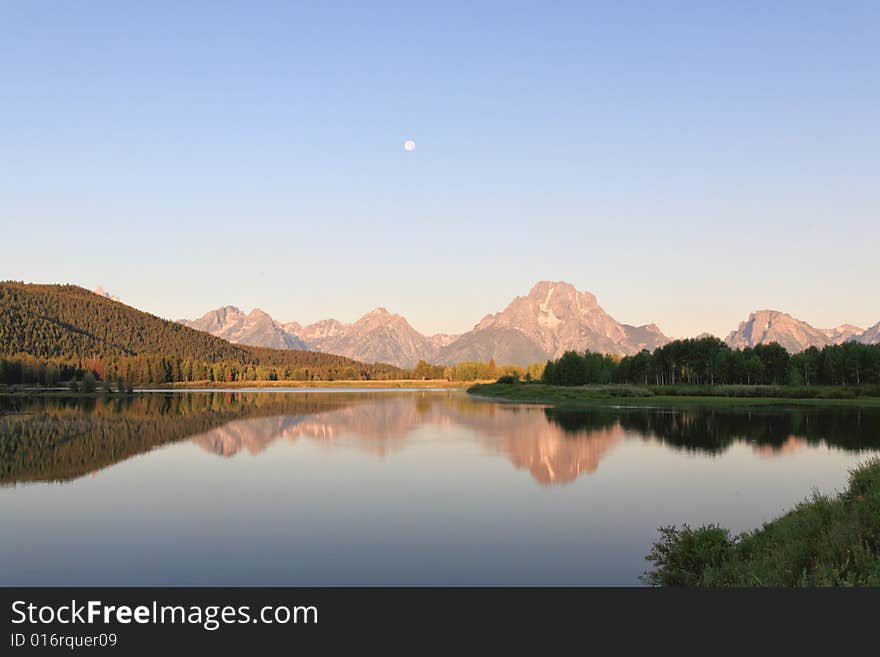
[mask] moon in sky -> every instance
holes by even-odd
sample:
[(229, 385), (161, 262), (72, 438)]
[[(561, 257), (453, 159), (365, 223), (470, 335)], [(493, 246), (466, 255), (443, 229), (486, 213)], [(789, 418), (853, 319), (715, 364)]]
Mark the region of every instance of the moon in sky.
[(411, 152), (415, 150), (416, 145), (414, 140), (406, 140), (404, 143), (404, 150), (408, 152)]

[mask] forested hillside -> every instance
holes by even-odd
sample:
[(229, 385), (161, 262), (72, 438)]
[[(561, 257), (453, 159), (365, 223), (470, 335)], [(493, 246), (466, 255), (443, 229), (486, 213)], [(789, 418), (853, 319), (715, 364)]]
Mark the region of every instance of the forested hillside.
[(73, 285), (44, 285), (4, 282), (0, 284), (0, 383), (37, 382), (46, 385), (90, 373), (98, 379), (139, 384), (156, 384), (177, 381), (393, 379), (407, 378), (407, 373), (392, 365), (360, 363), (344, 357), (315, 352), (248, 347), (233, 344), (205, 333), (154, 316)]

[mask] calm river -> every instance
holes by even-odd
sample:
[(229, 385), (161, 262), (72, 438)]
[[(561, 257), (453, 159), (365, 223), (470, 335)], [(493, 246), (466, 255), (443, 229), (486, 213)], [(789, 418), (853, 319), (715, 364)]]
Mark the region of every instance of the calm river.
[(737, 532), (759, 526), (817, 490), (831, 494), (845, 485), (847, 470), (880, 450), (880, 411), (836, 408), (636, 409), (610, 408), (568, 414), (539, 406), (504, 404), (474, 399), (460, 391), (296, 391), (282, 392), (157, 392), (126, 399), (0, 398), (0, 585), (637, 585), (659, 525), (716, 522)]

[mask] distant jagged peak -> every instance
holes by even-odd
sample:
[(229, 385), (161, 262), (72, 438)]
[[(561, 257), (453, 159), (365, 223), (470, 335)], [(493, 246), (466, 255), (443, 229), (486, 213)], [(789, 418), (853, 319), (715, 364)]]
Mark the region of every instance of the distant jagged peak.
[(301, 329), (295, 333), (308, 343), (313, 340), (319, 340), (335, 336), (344, 330), (345, 326), (339, 321), (333, 318), (323, 319), (300, 328)]
[(866, 329), (850, 324), (842, 324), (832, 329), (827, 329), (826, 332), (835, 342), (845, 342), (850, 340), (857, 339), (866, 332)]
[(553, 330), (572, 317), (604, 313), (593, 294), (585, 291), (581, 292), (572, 284), (564, 281), (542, 280), (534, 284), (526, 296), (517, 296), (500, 312), (484, 316), (473, 329), (484, 329), (494, 325), (503, 324), (522, 330), (524, 322), (531, 324), (538, 323), (541, 330)]
[(93, 293), (105, 298), (118, 302), (121, 301), (120, 297), (113, 295), (108, 292), (100, 285), (93, 289)]
[(327, 318), (305, 326), (305, 329), (328, 330), (336, 329), (345, 326), (342, 322), (334, 318)]
[[(544, 281), (537, 282), (526, 297), (517, 297), (501, 312), (491, 317), (488, 323), (485, 318), (481, 325), (501, 323), (522, 330), (528, 326), (531, 330), (543, 333), (557, 331), (573, 322), (582, 323), (594, 330), (604, 331), (609, 328), (608, 323), (615, 323), (600, 306), (592, 293), (578, 290), (573, 284), (563, 281)], [(622, 339), (623, 331), (618, 327), (610, 329), (620, 334), (615, 337)]]
[(195, 329), (205, 331), (229, 341), (238, 344), (269, 347), (279, 349), (306, 349), (306, 343), (295, 333), (289, 331), (262, 309), (256, 308), (246, 315), (238, 306), (227, 305), (208, 312), (195, 321), (179, 320), (185, 325)]
[(643, 349), (651, 350), (669, 341), (655, 324), (635, 326), (620, 323), (605, 311), (591, 292), (579, 291), (571, 282), (543, 280), (533, 285), (527, 295), (515, 297), (501, 312), (485, 316), (473, 329), (448, 345), (441, 353), (442, 362), (485, 359), (490, 356), (501, 362), (523, 365), (560, 356), (566, 350), (591, 351), (621, 355), (635, 353)]
[(399, 315), (395, 315), (391, 313), (384, 307), (380, 306), (368, 312), (355, 321), (354, 324), (358, 324), (377, 319), (383, 319), (393, 317), (399, 317)]
[(289, 322), (282, 324), (282, 328), (286, 331), (290, 333), (298, 335), (302, 332), (304, 327), (298, 322)]
[(857, 338), (859, 342), (866, 344), (876, 344), (880, 343), (880, 322), (877, 323), (866, 330)]
[(761, 310), (756, 310), (750, 313), (748, 321), (754, 320), (772, 322), (781, 319), (790, 319), (795, 321), (799, 321), (789, 314), (775, 309), (759, 309)]
[(181, 320), (181, 322), (192, 327), (210, 331), (209, 326), (220, 327), (243, 319), (245, 315), (238, 307), (231, 305), (226, 305), (207, 312), (196, 320)]
[(861, 333), (865, 331), (865, 329), (851, 324), (845, 323), (831, 329), (833, 331), (837, 333)]
[(200, 319), (218, 316), (231, 316), (242, 317), (246, 315), (241, 309), (233, 305), (225, 305), (209, 311), (202, 315)]
[(446, 347), (461, 336), (458, 334), (448, 334), (440, 333), (427, 336), (427, 338), (437, 349)]
[(356, 329), (370, 327), (388, 326), (392, 325), (402, 327), (408, 330), (415, 331), (404, 316), (396, 313), (392, 313), (384, 307), (379, 307), (364, 315), (352, 324), (346, 327)]
[(559, 301), (566, 302), (574, 300), (577, 306), (585, 306), (590, 307), (599, 306), (595, 295), (586, 290), (582, 291), (578, 290), (574, 284), (564, 281), (557, 281), (543, 280), (536, 283), (531, 289), (528, 295), (528, 298), (540, 300), (545, 304), (550, 304), (555, 297)]
[(793, 354), (811, 347), (823, 347), (830, 344), (838, 344), (851, 340), (860, 340), (865, 330), (850, 324), (844, 324), (832, 329), (817, 328), (782, 311), (770, 309), (752, 311), (746, 321), (740, 322), (736, 330), (732, 331), (724, 341), (733, 348), (751, 347), (776, 341)]

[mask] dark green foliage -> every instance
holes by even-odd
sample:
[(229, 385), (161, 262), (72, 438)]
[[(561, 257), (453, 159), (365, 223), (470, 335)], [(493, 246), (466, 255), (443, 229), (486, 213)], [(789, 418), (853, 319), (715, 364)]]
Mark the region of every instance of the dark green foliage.
[(611, 382), (617, 363), (613, 357), (587, 351), (582, 354), (572, 351), (566, 351), (558, 361), (548, 362), (544, 369), (541, 382), (552, 385), (575, 386), (595, 383), (604, 384)]
[(698, 529), (670, 527), (661, 529), (661, 538), (647, 557), (655, 566), (642, 577), (648, 584), (663, 586), (880, 586), (880, 459), (865, 464), (851, 473), (848, 490), (837, 498), (815, 495), (781, 518), (731, 540), (727, 531), (712, 525)]
[(703, 572), (720, 568), (730, 556), (732, 542), (729, 535), (729, 530), (711, 524), (694, 530), (686, 525), (680, 528), (673, 526), (660, 528), (661, 540), (655, 544), (647, 558), (654, 563), (655, 569), (646, 573), (643, 578), (646, 583), (655, 586), (698, 586)]
[(91, 393), (95, 391), (97, 385), (97, 381), (94, 375), (91, 371), (86, 371), (84, 375), (81, 387), (83, 392), (87, 393)]
[(344, 357), (309, 351), (281, 350), (234, 345), (224, 340), (154, 316), (72, 285), (40, 285), (6, 282), (0, 284), (0, 384), (37, 383), (54, 386), (58, 381), (81, 377), (84, 391), (94, 391), (94, 380), (125, 382), (125, 386), (168, 383), (177, 381), (336, 380), (383, 380), (409, 378), (411, 373), (387, 364), (365, 364)]
[[(876, 496), (880, 495), (880, 467), (863, 467), (855, 470), (850, 473), (849, 486), (846, 494), (845, 499), (852, 501), (864, 497)], [(877, 439), (880, 440), (880, 432), (875, 432)]]
[(509, 385), (514, 384), (519, 382), (519, 377), (515, 375), (511, 374), (503, 375), (497, 379), (496, 383)]
[(691, 385), (685, 384), (679, 385), (651, 386), (647, 387), (656, 394), (670, 397), (682, 396), (689, 397), (747, 398), (754, 399), (780, 398), (801, 399), (853, 399), (869, 397), (880, 397), (880, 385), (864, 384), (857, 386), (837, 386), (825, 385), (803, 386), (753, 385), (739, 384)]
[(866, 345), (854, 342), (827, 346), (820, 350), (814, 347), (792, 356), (780, 344), (774, 343), (734, 351), (720, 340), (710, 337), (672, 341), (650, 353), (646, 349), (635, 355), (620, 358), (588, 352), (582, 354), (572, 351), (565, 352), (559, 359), (547, 362), (541, 381), (550, 385), (575, 386), (590, 384), (624, 383), (633, 385), (688, 386), (746, 385), (811, 387), (818, 385), (859, 386), (880, 384), (880, 345)]
[(628, 398), (653, 398), (654, 393), (650, 390), (641, 387), (625, 385), (592, 385), (580, 387), (570, 386), (553, 386), (542, 383), (534, 382), (529, 385), (522, 385), (513, 387), (500, 385), (496, 383), (478, 384), (469, 388), (468, 392), (480, 395), (502, 397), (506, 399), (526, 402), (547, 403), (563, 405), (588, 401), (594, 401), (599, 402), (621, 397)]

